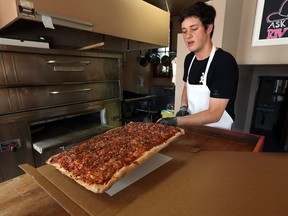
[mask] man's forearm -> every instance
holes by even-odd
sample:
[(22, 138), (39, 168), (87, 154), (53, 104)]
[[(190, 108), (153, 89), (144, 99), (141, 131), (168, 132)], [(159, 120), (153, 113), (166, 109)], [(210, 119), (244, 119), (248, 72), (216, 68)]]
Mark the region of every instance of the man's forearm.
[(208, 109), (188, 116), (181, 117), (177, 117), (177, 121), (179, 126), (188, 127), (190, 126), (203, 125), (216, 122), (219, 121), (223, 114), (227, 105), (229, 100), (227, 99), (216, 99), (212, 98), (211, 100), (210, 98), (210, 105)]
[(183, 88), (181, 100), (181, 106), (185, 106), (188, 107), (188, 102), (187, 91), (186, 82)]
[(215, 115), (208, 110), (207, 110), (191, 115), (189, 115), (181, 117), (177, 117), (178, 126), (183, 127), (187, 127), (194, 126), (203, 125), (211, 123), (218, 121), (219, 120), (215, 118)]

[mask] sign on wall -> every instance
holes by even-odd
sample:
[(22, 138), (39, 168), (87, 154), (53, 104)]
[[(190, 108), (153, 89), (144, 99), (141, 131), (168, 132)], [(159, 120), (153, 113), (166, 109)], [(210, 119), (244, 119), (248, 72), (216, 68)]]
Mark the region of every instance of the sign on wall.
[(254, 27), (252, 42), (252, 46), (280, 45), (288, 45), (288, 0), (258, 0), (257, 5)]

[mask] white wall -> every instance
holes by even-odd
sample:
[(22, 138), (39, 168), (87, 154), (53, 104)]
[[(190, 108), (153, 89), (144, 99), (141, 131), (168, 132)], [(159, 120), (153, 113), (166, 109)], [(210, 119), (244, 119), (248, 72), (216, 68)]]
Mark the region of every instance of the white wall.
[(181, 97), (184, 84), (183, 79), (182, 81), (184, 70), (184, 61), (185, 57), (189, 52), (189, 51), (184, 42), (182, 34), (180, 33), (177, 38), (177, 51), (176, 70), (176, 76), (175, 95), (175, 99), (174, 108), (176, 112), (180, 109), (181, 103)]
[(249, 65), (274, 64), (288, 64), (287, 55), (288, 57), (288, 45), (266, 46), (252, 46), (252, 42), (254, 23), (256, 12), (257, 0), (213, 0), (212, 3), (216, 10), (217, 14), (215, 22), (215, 32), (213, 38), (214, 43), (218, 46), (228, 51), (235, 56), (236, 59), (239, 64)]
[[(247, 118), (248, 110), (253, 112), (253, 109), (250, 109), (249, 99), (250, 97), (251, 91), (251, 87), (253, 72), (254, 66), (248, 65), (239, 65), (239, 78), (237, 94), (235, 102), (235, 107), (234, 112), (235, 110), (235, 121), (232, 126), (233, 130), (249, 132), (249, 126), (248, 130), (245, 130), (245, 125), (247, 122)], [(254, 100), (251, 104), (252, 108), (254, 104)]]

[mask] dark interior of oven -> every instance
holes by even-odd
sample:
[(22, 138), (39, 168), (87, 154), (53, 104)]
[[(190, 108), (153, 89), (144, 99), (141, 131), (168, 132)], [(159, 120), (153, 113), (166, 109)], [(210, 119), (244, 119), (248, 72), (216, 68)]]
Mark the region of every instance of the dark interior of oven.
[(37, 165), (48, 159), (52, 155), (64, 151), (77, 144), (98, 135), (103, 133), (112, 127), (101, 123), (101, 115), (99, 111), (92, 113), (62, 117), (57, 119), (52, 119), (45, 121), (30, 123), (31, 137), (33, 149), (38, 152), (34, 152), (35, 158), (42, 158), (41, 162), (36, 162)]

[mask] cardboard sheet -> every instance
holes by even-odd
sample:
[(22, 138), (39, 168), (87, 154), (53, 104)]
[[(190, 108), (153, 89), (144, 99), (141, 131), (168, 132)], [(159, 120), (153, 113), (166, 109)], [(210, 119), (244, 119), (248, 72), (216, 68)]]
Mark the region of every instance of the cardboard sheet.
[[(288, 190), (288, 155), (281, 153), (264, 153), (216, 151), (216, 152), (202, 151), (192, 156), (170, 176), (163, 178), (161, 182), (154, 187), (152, 187), (128, 205), (120, 212), (115, 215), (120, 216), (141, 216), (154, 215), (177, 216), (190, 216), (192, 215), (201, 216), (270, 216), (274, 215), (281, 216), (288, 216), (287, 202)], [(166, 165), (169, 167), (177, 158)], [(152, 204), (158, 208), (151, 208)], [(154, 176), (149, 176), (150, 179)]]
[[(91, 192), (68, 177), (62, 174), (53, 167), (49, 165), (45, 165), (36, 169), (26, 164), (20, 166), (24, 171), (32, 176), (38, 184), (68, 212), (72, 215), (97, 215), (104, 212), (109, 215), (113, 215), (120, 210), (137, 197), (138, 189), (130, 185), (137, 181), (163, 165), (172, 159), (172, 157), (157, 153), (132, 172), (126, 176), (112, 187), (108, 193), (98, 194)], [(61, 197), (59, 194), (61, 191)], [(80, 212), (81, 209), (84, 212)]]
[[(38, 183), (68, 212), (72, 215), (125, 216), (169, 215), (179, 215), (188, 216), (192, 215), (235, 216), (251, 215), (256, 216), (269, 216), (273, 215), (282, 216), (288, 215), (288, 211), (286, 198), (288, 193), (288, 155), (281, 153), (264, 153), (217, 151), (201, 151), (195, 154), (190, 152), (189, 148), (180, 148), (172, 145), (161, 152), (170, 156), (174, 159), (158, 168), (112, 196), (106, 193), (96, 194), (87, 190), (52, 167), (47, 165), (36, 169), (30, 166), (32, 170), (24, 167), (25, 171), (33, 176)], [(150, 158), (153, 163), (153, 158)]]
[(172, 159), (173, 158), (159, 153), (157, 153), (150, 158), (141, 165), (136, 169), (127, 175), (116, 183), (108, 190), (105, 192), (109, 195), (112, 196), (127, 187), (135, 182), (166, 163)]

